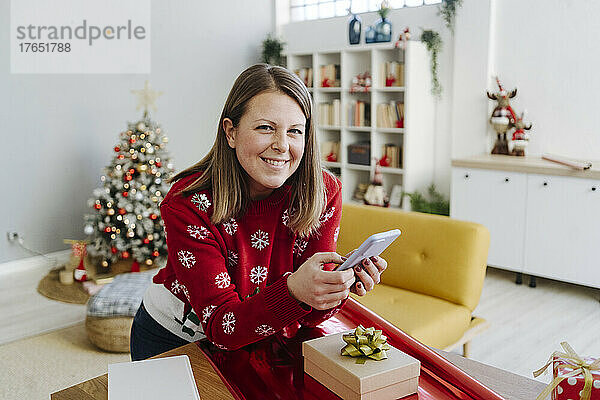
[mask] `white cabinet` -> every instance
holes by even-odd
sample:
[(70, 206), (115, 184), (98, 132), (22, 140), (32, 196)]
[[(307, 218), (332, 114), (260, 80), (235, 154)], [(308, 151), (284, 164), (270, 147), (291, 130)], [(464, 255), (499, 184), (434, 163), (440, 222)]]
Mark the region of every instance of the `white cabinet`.
[(525, 239), (526, 247), (523, 272), (534, 275), (597, 287), (600, 287), (600, 181), (587, 179), (532, 174), (528, 174), (526, 234)]
[(525, 232), (525, 210), (521, 205), (525, 204), (526, 178), (524, 174), (509, 172), (478, 169), (453, 168), (452, 175), (451, 210), (450, 214), (454, 218), (476, 222), (486, 226), (490, 231), (490, 246), (488, 258), (488, 264), (519, 272), (521, 272), (523, 264), (523, 240)]
[[(351, 201), (358, 184), (370, 182), (370, 172), (375, 164), (374, 159), (382, 158), (384, 145), (398, 146), (400, 166), (382, 168), (383, 184), (389, 195), (394, 185), (401, 185), (405, 192), (425, 191), (433, 181), (434, 159), (434, 122), (435, 102), (431, 92), (430, 60), (425, 45), (418, 41), (408, 41), (405, 48), (395, 48), (392, 43), (349, 46), (333, 49), (325, 47), (287, 53), (287, 68), (293, 71), (305, 72), (312, 68), (312, 85), (309, 89), (313, 96), (317, 136), (320, 143), (339, 142), (339, 157), (337, 162), (324, 162), (325, 166), (340, 176), (343, 186), (343, 202)], [(404, 127), (384, 127), (383, 121), (378, 121), (378, 105), (396, 102), (404, 104)], [(352, 164), (348, 158), (348, 145), (367, 141), (370, 145), (370, 165)], [(387, 86), (383, 74), (384, 64), (393, 62), (403, 65), (403, 86)], [(321, 66), (339, 65), (339, 87), (322, 87)], [(363, 126), (352, 120), (349, 109), (358, 100), (366, 105), (370, 114), (370, 123)], [(351, 90), (352, 80), (356, 75), (369, 70), (372, 77), (372, 86), (367, 91), (355, 92)], [(319, 110), (332, 110), (326, 119), (319, 115)], [(403, 208), (408, 210), (410, 201), (404, 201)], [(319, 125), (318, 121), (328, 121)]]
[[(499, 169), (485, 168), (486, 160), (481, 156), (476, 163), (468, 160), (453, 160), (450, 217), (481, 223), (490, 230), (491, 240), (488, 261), (489, 265), (517, 272), (600, 288), (600, 180), (597, 173), (590, 171), (591, 179), (575, 176), (554, 175), (552, 168), (545, 174), (527, 172), (527, 162), (521, 159), (507, 165), (495, 164)], [(541, 172), (539, 161), (535, 161), (535, 172)], [(565, 175), (564, 170), (558, 170), (561, 174)], [(467, 166), (471, 163), (478, 167)]]

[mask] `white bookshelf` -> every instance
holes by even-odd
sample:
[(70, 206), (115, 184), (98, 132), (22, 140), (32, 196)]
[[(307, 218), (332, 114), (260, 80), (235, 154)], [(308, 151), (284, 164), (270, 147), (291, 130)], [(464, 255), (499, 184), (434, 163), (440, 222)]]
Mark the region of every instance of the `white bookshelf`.
[[(287, 66), (291, 71), (298, 68), (313, 67), (313, 88), (309, 88), (313, 97), (314, 109), (316, 114), (320, 103), (331, 103), (335, 98), (340, 100), (341, 126), (316, 126), (318, 141), (340, 141), (339, 162), (324, 162), (325, 166), (340, 176), (343, 186), (343, 202), (355, 202), (352, 198), (358, 184), (370, 182), (370, 173), (375, 164), (374, 157), (381, 158), (383, 144), (392, 143), (401, 147), (401, 168), (382, 167), (383, 183), (389, 196), (393, 185), (400, 184), (406, 192), (423, 191), (433, 182), (434, 160), (433, 149), (435, 103), (431, 91), (431, 80), (429, 56), (424, 45), (417, 41), (409, 41), (404, 49), (394, 48), (392, 43), (349, 46), (338, 49), (312, 49), (312, 51), (287, 53)], [(377, 128), (377, 104), (393, 101), (404, 101), (404, 128)], [(371, 126), (365, 127), (352, 126), (346, 121), (348, 105), (356, 100), (363, 100), (370, 103)], [(385, 82), (381, 82), (381, 68), (385, 61), (396, 61), (404, 63), (404, 87), (385, 87)], [(349, 164), (347, 149), (348, 145), (362, 141), (369, 141), (371, 148), (371, 162), (369, 166)], [(320, 88), (320, 66), (333, 63), (340, 65), (340, 88)], [(351, 93), (350, 88), (353, 76), (369, 70), (372, 77), (372, 86), (368, 92)], [(405, 198), (402, 205), (405, 210), (410, 210), (409, 198)], [(318, 122), (318, 115), (314, 115), (313, 120)]]

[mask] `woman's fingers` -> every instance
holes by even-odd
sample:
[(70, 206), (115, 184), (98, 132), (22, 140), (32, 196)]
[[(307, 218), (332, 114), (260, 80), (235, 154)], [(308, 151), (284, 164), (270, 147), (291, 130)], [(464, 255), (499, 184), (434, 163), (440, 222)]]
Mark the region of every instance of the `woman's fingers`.
[(367, 258), (362, 261), (362, 267), (369, 275), (373, 280), (376, 285), (380, 282), (380, 272), (375, 264), (368, 258)]
[(353, 278), (354, 276), (352, 269), (348, 269), (343, 271), (326, 271), (324, 270), (320, 272), (324, 283), (329, 284), (336, 284), (340, 285), (345, 283)]
[(361, 281), (357, 281), (352, 287), (351, 292), (352, 292), (360, 296), (362, 296), (366, 295), (367, 292), (363, 285)]
[(355, 265), (354, 270), (356, 275), (364, 287), (365, 291), (369, 291), (373, 289), (376, 283), (369, 273), (364, 267), (363, 269), (363, 265), (360, 264), (356, 266)]
[(387, 261), (381, 257), (375, 256), (370, 258), (371, 262), (375, 265), (379, 272), (382, 273), (387, 267)]

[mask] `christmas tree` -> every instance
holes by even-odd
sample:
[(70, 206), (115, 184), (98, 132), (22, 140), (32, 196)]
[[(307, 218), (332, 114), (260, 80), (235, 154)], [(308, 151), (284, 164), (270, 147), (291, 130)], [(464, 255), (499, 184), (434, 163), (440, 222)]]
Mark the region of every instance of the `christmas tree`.
[(119, 142), (114, 148), (114, 157), (110, 165), (104, 168), (104, 173), (101, 177), (101, 186), (93, 191), (93, 197), (88, 200), (88, 205), (94, 210), (85, 216), (84, 234), (93, 236), (87, 250), (98, 264), (99, 272), (108, 272), (108, 268), (114, 263), (120, 260), (132, 260), (132, 271), (139, 271), (139, 264), (162, 266), (167, 257), (167, 249), (162, 219), (160, 217), (159, 205), (168, 190), (167, 179), (175, 174), (166, 149), (167, 139), (159, 125), (150, 119), (148, 112), (150, 106), (156, 111), (155, 99), (163, 93), (151, 90), (147, 81), (143, 90), (132, 90), (138, 97), (138, 110), (144, 108), (143, 119), (128, 124), (127, 130), (120, 133)]

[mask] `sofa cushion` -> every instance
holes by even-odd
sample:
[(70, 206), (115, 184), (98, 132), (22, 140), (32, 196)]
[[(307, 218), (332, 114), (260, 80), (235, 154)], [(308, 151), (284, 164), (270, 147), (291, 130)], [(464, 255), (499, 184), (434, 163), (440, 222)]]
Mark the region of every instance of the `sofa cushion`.
[(388, 285), (446, 300), (451, 303), (461, 304), (473, 311), (478, 303), (485, 275), (487, 255), (490, 237), (487, 228), (476, 223), (461, 221), (442, 216), (360, 205), (344, 204), (338, 243), (338, 252), (342, 255), (355, 248), (371, 234), (397, 228), (403, 233), (382, 255), (388, 262), (388, 268), (382, 276), (382, 282)]
[(152, 269), (147, 271), (122, 274), (117, 275), (112, 282), (106, 285), (97, 293), (88, 300), (87, 307), (87, 315), (97, 317), (131, 316), (132, 318), (136, 313), (142, 301), (145, 292), (157, 270)]
[(471, 319), (471, 312), (467, 307), (451, 303), (445, 300), (397, 288), (380, 283), (372, 291), (361, 297), (352, 294), (353, 298), (414, 338), (427, 345), (442, 349), (459, 340), (467, 329)]

